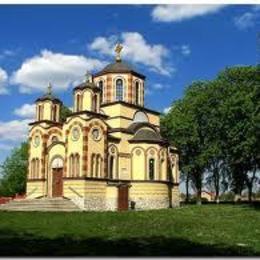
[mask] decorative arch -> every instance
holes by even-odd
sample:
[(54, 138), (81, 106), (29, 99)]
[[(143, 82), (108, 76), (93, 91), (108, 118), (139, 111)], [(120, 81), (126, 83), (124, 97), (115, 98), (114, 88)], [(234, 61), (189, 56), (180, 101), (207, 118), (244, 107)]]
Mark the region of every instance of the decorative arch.
[(108, 178), (113, 179), (117, 179), (119, 178), (118, 173), (118, 148), (113, 144), (111, 144), (108, 149)]
[(113, 82), (114, 82), (113, 86), (114, 92), (114, 101), (125, 101), (126, 93), (127, 86), (126, 81), (122, 76), (118, 76), (114, 78)]
[(135, 79), (137, 80), (134, 80), (134, 86), (135, 100), (135, 104), (137, 105), (141, 105), (141, 81), (139, 79)]
[(146, 153), (146, 159), (147, 179), (150, 180), (154, 180), (158, 179), (158, 166), (157, 168), (158, 162), (158, 149), (152, 146), (151, 146), (147, 148)]
[(105, 101), (104, 98), (105, 95), (104, 94), (105, 90), (104, 92), (105, 85), (104, 87), (104, 80), (102, 79), (101, 78), (98, 82), (98, 86), (100, 89), (101, 90), (100, 95), (100, 102), (101, 104)]
[(146, 162), (146, 155), (145, 150), (144, 148), (140, 146), (135, 146), (131, 151), (131, 178), (135, 180), (145, 180), (146, 178), (146, 173), (145, 175), (146, 170), (146, 166), (145, 168)]
[(76, 177), (80, 176), (80, 155), (77, 153), (72, 153), (71, 155), (70, 153), (69, 160), (69, 177)]

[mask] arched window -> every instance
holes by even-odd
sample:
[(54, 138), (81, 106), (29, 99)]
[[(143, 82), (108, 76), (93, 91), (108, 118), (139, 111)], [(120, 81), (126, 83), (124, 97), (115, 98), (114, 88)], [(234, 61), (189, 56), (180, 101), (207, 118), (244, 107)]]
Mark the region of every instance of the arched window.
[(56, 121), (57, 113), (57, 107), (55, 104), (53, 107), (53, 121)]
[(74, 158), (75, 162), (75, 166), (74, 164), (75, 169), (74, 176), (79, 176), (80, 168), (80, 158), (79, 154), (76, 154)]
[(114, 175), (113, 177), (114, 173), (114, 156), (110, 156), (109, 161), (109, 178), (113, 179)]
[(135, 86), (135, 91), (136, 97), (135, 95), (136, 99), (135, 101), (136, 105), (139, 105), (140, 100), (139, 102), (140, 96), (140, 85), (138, 81), (136, 81)]
[(39, 167), (39, 159), (36, 159), (35, 163), (36, 161), (36, 167), (35, 165), (36, 171), (36, 178), (40, 178)]
[(96, 177), (100, 177), (99, 173), (100, 167), (100, 155), (97, 155), (96, 158), (96, 164), (95, 175)]
[(76, 97), (76, 112), (79, 112), (81, 109), (81, 97), (79, 93)]
[(38, 110), (38, 117), (39, 121), (43, 120), (43, 105), (39, 105)]
[(116, 82), (116, 101), (123, 101), (123, 80), (121, 79), (117, 79)]
[(149, 160), (149, 178), (150, 180), (154, 180), (154, 177), (155, 173), (154, 175), (155, 167), (155, 159), (151, 158)]
[(92, 154), (91, 159), (91, 177), (95, 177), (95, 161), (96, 155), (94, 154)]
[(31, 162), (31, 178), (34, 179), (35, 169), (35, 159), (32, 159)]
[(100, 103), (103, 103), (103, 99), (104, 91), (103, 81), (99, 81), (99, 87), (101, 91), (100, 92)]
[(97, 112), (97, 97), (96, 93), (93, 97), (92, 110), (95, 112)]

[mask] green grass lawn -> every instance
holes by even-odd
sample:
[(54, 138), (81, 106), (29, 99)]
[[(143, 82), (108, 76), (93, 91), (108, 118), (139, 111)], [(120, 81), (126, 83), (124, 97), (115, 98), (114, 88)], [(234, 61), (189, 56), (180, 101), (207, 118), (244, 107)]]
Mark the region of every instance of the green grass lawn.
[(173, 209), (136, 212), (104, 212), (97, 213), (93, 212), (71, 213), (45, 213), (35, 212), (31, 213), (13, 212), (0, 212), (0, 255), (11, 256), (26, 256), (30, 255), (47, 256), (51, 255), (58, 256), (132, 256), (175, 256), (248, 255), (260, 255), (260, 210), (248, 206), (214, 205), (204, 205), (202, 206), (189, 206)]

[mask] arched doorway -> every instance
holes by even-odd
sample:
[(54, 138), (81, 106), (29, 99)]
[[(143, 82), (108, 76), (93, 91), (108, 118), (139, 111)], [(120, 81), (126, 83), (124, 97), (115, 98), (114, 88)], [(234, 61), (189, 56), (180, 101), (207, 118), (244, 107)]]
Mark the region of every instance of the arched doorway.
[(51, 165), (52, 175), (52, 197), (62, 197), (63, 195), (63, 160), (61, 157), (57, 157), (55, 158), (54, 158)]

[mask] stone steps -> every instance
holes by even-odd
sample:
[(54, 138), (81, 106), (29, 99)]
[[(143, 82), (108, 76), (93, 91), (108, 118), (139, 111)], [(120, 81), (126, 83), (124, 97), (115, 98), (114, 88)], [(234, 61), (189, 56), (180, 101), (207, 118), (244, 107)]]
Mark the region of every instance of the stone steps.
[(81, 211), (73, 202), (67, 199), (61, 198), (44, 198), (42, 199), (25, 199), (13, 200), (6, 204), (0, 205), (0, 210), (5, 211), (44, 211), (59, 212), (57, 211), (64, 212)]

